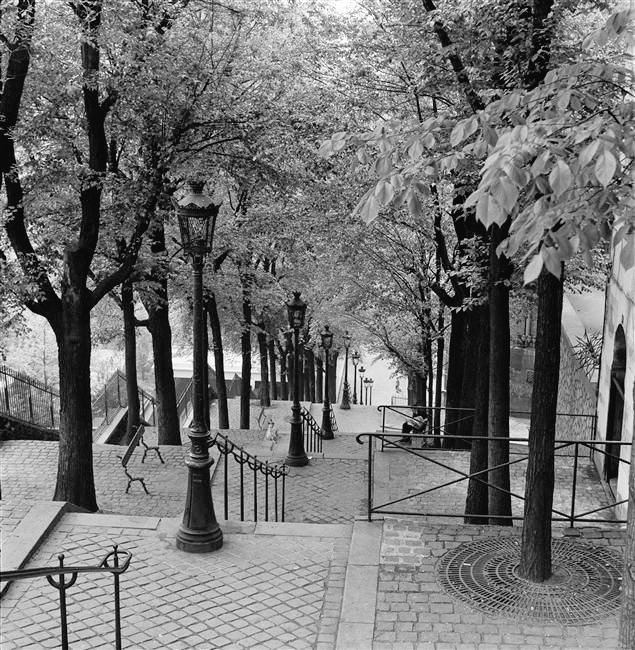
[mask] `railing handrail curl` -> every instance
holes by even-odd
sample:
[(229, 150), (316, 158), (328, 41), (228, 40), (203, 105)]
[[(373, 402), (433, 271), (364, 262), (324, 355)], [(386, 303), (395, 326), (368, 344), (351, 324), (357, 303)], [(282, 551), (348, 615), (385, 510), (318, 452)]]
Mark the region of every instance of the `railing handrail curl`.
[[(274, 476), (274, 471), (279, 472), (277, 476), (287, 475), (289, 471), (287, 464), (270, 464), (269, 461), (263, 461), (258, 459), (257, 455), (253, 455), (244, 450), (243, 446), (240, 446), (233, 442), (226, 436), (222, 434), (218, 431), (210, 441), (210, 446), (216, 446), (223, 455), (232, 454), (236, 461), (242, 464), (247, 464), (250, 469), (259, 471), (264, 475)], [(219, 437), (224, 441), (221, 443), (217, 442)]]

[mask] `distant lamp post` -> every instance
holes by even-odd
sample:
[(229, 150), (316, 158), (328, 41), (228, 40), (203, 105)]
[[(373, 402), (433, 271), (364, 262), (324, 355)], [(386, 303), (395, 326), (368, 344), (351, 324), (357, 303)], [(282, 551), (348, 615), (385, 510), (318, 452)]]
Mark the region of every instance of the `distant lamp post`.
[(354, 370), (353, 392), (352, 401), (353, 404), (357, 404), (357, 388), (356, 384), (357, 376), (357, 367), (360, 359), (360, 355), (358, 351), (352, 352), (351, 359), (353, 364)]
[(330, 383), (329, 378), (329, 353), (332, 346), (333, 338), (333, 333), (329, 331), (329, 326), (325, 325), (324, 329), (320, 334), (325, 356), (324, 365), (324, 377), (325, 375), (322, 423), (321, 430), (323, 439), (329, 440), (334, 439), (334, 435), (331, 423), (331, 415), (330, 392), (329, 387)]
[(363, 376), (366, 370), (363, 366), (359, 367), (360, 382), (360, 386), (359, 401), (360, 405), (364, 405), (363, 398)]
[(343, 336), (345, 351), (344, 383), (343, 391), (342, 400), (340, 407), (342, 409), (350, 409), (350, 387), (348, 381), (348, 357), (350, 345), (351, 337), (347, 330)]
[(371, 377), (366, 380), (368, 383), (368, 389), (369, 389), (367, 401), (367, 405), (372, 405), (372, 390), (374, 382), (374, 381)]
[(369, 405), (369, 401), (368, 397), (369, 389), (370, 378), (366, 378), (363, 382), (364, 384), (364, 391), (366, 405)]
[(304, 466), (309, 463), (309, 459), (305, 452), (301, 421), (299, 359), (299, 330), (303, 327), (307, 305), (300, 297), (300, 292), (294, 292), (294, 299), (286, 305), (287, 309), (289, 324), (294, 333), (294, 366), (293, 397), (290, 438), (288, 452), (285, 463), (290, 466)]
[(193, 386), (194, 390), (193, 419), (189, 435), (191, 444), (189, 455), (185, 463), (188, 469), (188, 478), (186, 504), (182, 522), (176, 536), (176, 545), (179, 550), (195, 553), (209, 552), (221, 548), (223, 544), (223, 535), (215, 516), (211, 491), (210, 468), (214, 461), (209, 456), (210, 435), (206, 424), (205, 407), (205, 389), (204, 382), (206, 358), (203, 342), (204, 329), (202, 273), (206, 255), (211, 251), (215, 223), (219, 208), (210, 198), (202, 193), (204, 183), (192, 182), (188, 193), (175, 203), (181, 234), (183, 248), (187, 256), (191, 258), (193, 271)]

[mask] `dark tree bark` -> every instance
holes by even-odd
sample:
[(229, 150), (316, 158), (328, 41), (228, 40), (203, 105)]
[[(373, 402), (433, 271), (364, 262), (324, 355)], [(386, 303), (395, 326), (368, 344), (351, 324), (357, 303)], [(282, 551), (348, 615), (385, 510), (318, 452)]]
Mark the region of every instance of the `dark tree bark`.
[[(444, 329), (444, 307), (442, 304), (439, 308), (437, 323), (437, 330), (439, 333), (437, 340), (436, 363), (435, 386), (435, 396), (434, 405), (435, 407), (433, 420), (434, 434), (439, 436), (440, 432), (441, 421), (442, 395), (443, 374), (444, 356), (444, 337), (442, 333)], [(433, 442), (433, 447), (441, 447), (441, 440), (436, 437)]]
[(444, 447), (450, 449), (468, 449), (472, 426), (472, 412), (460, 409), (473, 409), (475, 405), (474, 387), (476, 382), (476, 363), (474, 342), (477, 338), (478, 326), (478, 319), (473, 309), (466, 311), (453, 311), (451, 318), (451, 330), (446, 388), (446, 419)]
[(529, 456), (525, 484), (524, 518), (521, 549), (520, 575), (535, 582), (542, 582), (552, 575), (551, 556), (551, 521), (554, 481), (554, 448), (560, 353), (561, 321), (563, 282), (543, 269), (537, 281), (538, 306), (536, 339), (541, 343), (536, 346), (528, 448)]
[(323, 360), (320, 354), (315, 355), (315, 360), (316, 384), (316, 402), (320, 404), (323, 400), (323, 385), (324, 373)]
[(125, 352), (125, 363), (127, 406), (127, 421), (126, 432), (122, 444), (128, 445), (140, 423), (140, 406), (137, 377), (136, 333), (134, 309), (133, 288), (132, 280), (128, 277), (121, 285), (121, 296), (124, 330)]
[(259, 393), (260, 405), (264, 407), (269, 407), (271, 404), (269, 389), (268, 355), (267, 336), (264, 330), (264, 323), (260, 322), (258, 325), (259, 329), (257, 336), (259, 350), (261, 379)]
[(181, 438), (172, 357), (172, 336), (169, 318), (168, 287), (164, 225), (161, 219), (156, 219), (149, 233), (150, 248), (155, 260), (152, 266), (153, 289), (151, 294), (147, 292), (140, 292), (140, 296), (148, 315), (147, 328), (151, 336), (153, 353), (157, 417), (158, 441), (159, 445), (181, 445)]
[(291, 400), (294, 394), (295, 378), (296, 377), (295, 370), (295, 358), (293, 344), (290, 340), (286, 348), (287, 352), (286, 361), (287, 359), (287, 365), (288, 387), (289, 392), (288, 397)]
[(243, 320), (241, 338), (242, 368), (241, 396), (240, 401), (240, 429), (249, 429), (250, 425), (251, 371), (251, 333), (250, 329), (251, 317), (251, 304), (243, 282), (243, 298), (242, 302)]
[(229, 420), (226, 383), (225, 378), (224, 359), (221, 327), (215, 295), (212, 293), (207, 296), (205, 303), (205, 307), (208, 315), (210, 328), (212, 333), (212, 341), (214, 357), (214, 363), (216, 371), (216, 387), (218, 410), (218, 428), (224, 430), (229, 429)]
[(275, 341), (273, 337), (268, 337), (267, 345), (268, 349), (269, 368), (270, 400), (278, 400), (278, 391), (276, 371), (276, 356)]
[[(624, 562), (622, 589), (622, 603), (620, 612), (619, 645), (620, 650), (629, 650), (635, 647), (635, 468), (635, 444), (632, 443), (630, 464), (631, 470), (629, 476), (627, 526), (625, 539)], [(633, 387), (633, 403), (635, 406), (635, 381)]]
[(305, 350), (305, 363), (306, 373), (308, 376), (308, 397), (310, 402), (315, 403), (316, 399), (315, 392), (316, 392), (315, 369), (315, 358), (313, 349), (307, 347)]
[(203, 397), (205, 425), (206, 425), (208, 432), (210, 428), (210, 409), (211, 405), (210, 390), (209, 363), (208, 364), (209, 344), (209, 335), (207, 329), (203, 302), (202, 308), (203, 312), (201, 334), (203, 340), (202, 343), (202, 350), (204, 351), (203, 378)]
[(301, 352), (302, 350), (302, 374), (303, 378), (302, 391), (304, 401), (312, 402), (312, 395), (310, 389), (311, 377), (310, 379), (311, 369), (309, 362), (309, 347), (303, 342)]
[[(475, 409), (473, 423), (473, 436), (488, 436), (489, 376), (489, 355), (490, 335), (489, 326), (490, 322), (489, 307), (487, 303), (477, 308), (480, 325), (477, 340), (477, 382), (475, 388)], [(470, 524), (480, 524), (487, 523), (487, 517), (475, 517), (469, 515), (488, 515), (488, 487), (486, 483), (488, 479), (487, 471), (478, 477), (482, 481), (472, 478), (468, 482), (464, 522)], [(487, 469), (488, 463), (488, 447), (487, 440), (472, 440), (470, 459), (470, 475)]]
[[(490, 440), (488, 461), (491, 468), (509, 463), (509, 379), (510, 357), (509, 308), (509, 289), (506, 283), (511, 274), (511, 267), (507, 259), (496, 254), (496, 247), (507, 234), (507, 229), (494, 226), (490, 246), (489, 295), (490, 339), (488, 432), (496, 441)], [(490, 523), (500, 525), (512, 525), (511, 514), (511, 504), (509, 466), (503, 466), (489, 471), (489, 481), (494, 487), (489, 488), (489, 503)]]
[(329, 365), (328, 369), (329, 375), (329, 396), (331, 404), (335, 404), (337, 401), (337, 387), (336, 382), (337, 360), (340, 351), (331, 349), (329, 353)]

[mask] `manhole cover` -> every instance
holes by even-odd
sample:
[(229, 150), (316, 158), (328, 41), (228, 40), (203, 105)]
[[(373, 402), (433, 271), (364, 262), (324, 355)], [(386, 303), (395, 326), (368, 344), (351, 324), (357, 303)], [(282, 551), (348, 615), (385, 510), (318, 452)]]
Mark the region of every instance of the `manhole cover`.
[(500, 537), (465, 543), (446, 553), (437, 564), (437, 574), (440, 585), (455, 598), (487, 614), (523, 619), (530, 618), (541, 621), (554, 621), (567, 625), (580, 625), (591, 624), (616, 612), (620, 606), (622, 558), (612, 550), (564, 539), (552, 540), (552, 557), (553, 575), (551, 579), (542, 583), (533, 583), (519, 576), (520, 539)]

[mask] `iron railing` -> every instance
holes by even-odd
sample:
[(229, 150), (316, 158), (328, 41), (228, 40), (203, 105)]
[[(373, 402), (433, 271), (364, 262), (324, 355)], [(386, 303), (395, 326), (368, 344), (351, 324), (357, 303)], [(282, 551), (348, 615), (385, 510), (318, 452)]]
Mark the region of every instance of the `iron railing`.
[[(529, 460), (528, 454), (517, 456), (509, 462), (487, 468), (477, 472), (469, 473), (433, 456), (445, 453), (433, 442), (444, 436), (429, 434), (410, 434), (413, 440), (419, 440), (422, 446), (418, 449), (403, 445), (395, 438), (402, 434), (363, 433), (356, 436), (357, 443), (364, 444), (363, 437), (368, 438), (368, 502), (367, 517), (370, 522), (373, 514), (410, 515), (436, 517), (464, 517), (489, 519), (492, 515), (481, 515), (463, 512), (433, 511), (422, 510), (408, 511), (392, 508), (394, 506), (455, 485), (469, 479), (473, 479), (490, 488), (510, 495), (513, 499), (525, 500), (525, 496), (502, 488), (489, 482), (486, 477), (491, 472)], [(375, 447), (390, 448), (400, 449), (411, 455), (457, 475), (458, 478), (376, 505), (373, 500), (374, 494), (373, 480), (375, 472)], [(552, 521), (566, 521), (572, 529), (576, 523), (607, 523), (620, 524), (625, 523), (626, 519), (608, 518), (595, 518), (591, 516), (627, 503), (627, 499), (581, 512), (576, 512), (576, 504), (580, 451), (580, 447), (589, 449), (589, 456), (598, 453), (630, 466), (630, 462), (607, 451), (604, 447), (614, 449), (621, 446), (631, 446), (631, 442), (556, 439), (554, 449), (556, 453), (562, 449), (573, 448), (573, 462), (570, 492), (570, 513), (552, 508)], [(471, 440), (483, 440), (500, 443), (502, 438), (481, 436), (473, 436)], [(505, 515), (496, 515), (496, 519), (522, 520), (523, 516)], [(509, 442), (527, 442), (521, 438), (508, 438)], [(416, 475), (425, 477), (426, 473), (422, 471)]]
[(122, 649), (120, 602), (120, 591), (119, 576), (127, 570), (132, 556), (130, 552), (118, 550), (118, 546), (114, 545), (112, 550), (104, 558), (98, 566), (64, 566), (64, 554), (58, 555), (59, 566), (13, 570), (0, 572), (0, 581), (12, 581), (42, 577), (46, 577), (48, 583), (59, 591), (59, 598), (61, 644), (62, 650), (69, 650), (66, 593), (76, 582), (79, 574), (108, 572), (113, 575), (114, 585), (114, 604), (115, 646), (118, 650)]
[(177, 400), (177, 412), (179, 421), (185, 426), (189, 426), (189, 421), (193, 415), (193, 380), (190, 378)]
[(302, 431), (305, 451), (309, 453), (322, 453), (323, 449), (323, 440), (321, 427), (305, 407), (301, 406), (300, 412), (302, 423)]
[(0, 364), (0, 411), (16, 419), (48, 429), (59, 429), (59, 394), (41, 382), (6, 366)]
[[(411, 419), (413, 412), (426, 414), (429, 423), (428, 432), (436, 436), (431, 442), (431, 446), (444, 446), (445, 442), (460, 442), (468, 446), (473, 437), (451, 434), (445, 435), (449, 425), (465, 424), (472, 421), (474, 414), (474, 408), (461, 408), (433, 407), (416, 405), (402, 406), (392, 405), (379, 405), (376, 409), (382, 413), (382, 421), (381, 432), (385, 433), (395, 428), (386, 425), (386, 414), (392, 412), (404, 420)], [(575, 428), (578, 437), (582, 440), (595, 440), (597, 430), (597, 418), (596, 414), (564, 413), (556, 413), (557, 420), (556, 425), (558, 430)], [(528, 425), (531, 413), (527, 411), (517, 411), (509, 410), (510, 417), (518, 417), (527, 420)], [(440, 425), (435, 427), (433, 423), (439, 413)], [(520, 441), (526, 443), (526, 438)], [(452, 419), (448, 420), (449, 415)]]
[[(96, 429), (103, 428), (112, 422), (121, 409), (127, 408), (127, 376), (117, 369), (92, 401), (93, 421), (101, 420)], [(155, 425), (156, 402), (154, 397), (139, 387), (138, 392), (141, 417), (152, 425)]]
[[(214, 446), (220, 451), (223, 461), (223, 490), (224, 519), (229, 519), (229, 494), (235, 494), (237, 480), (240, 499), (239, 511), (240, 521), (245, 521), (246, 502), (250, 497), (253, 504), (253, 521), (258, 521), (259, 515), (266, 521), (270, 521), (270, 513), (272, 509), (273, 521), (284, 522), (285, 512), (285, 500), (286, 478), (288, 471), (287, 466), (274, 464), (267, 461), (263, 461), (245, 451), (242, 446), (238, 446), (218, 431), (209, 444)], [(229, 460), (230, 456), (237, 462), (232, 466), (237, 469), (238, 477), (230, 481), (230, 471)], [(271, 484), (273, 482), (273, 492), (270, 496)], [(259, 493), (263, 494), (259, 501)], [(259, 512), (262, 505), (262, 513)], [(246, 475), (251, 474), (250, 478)]]

